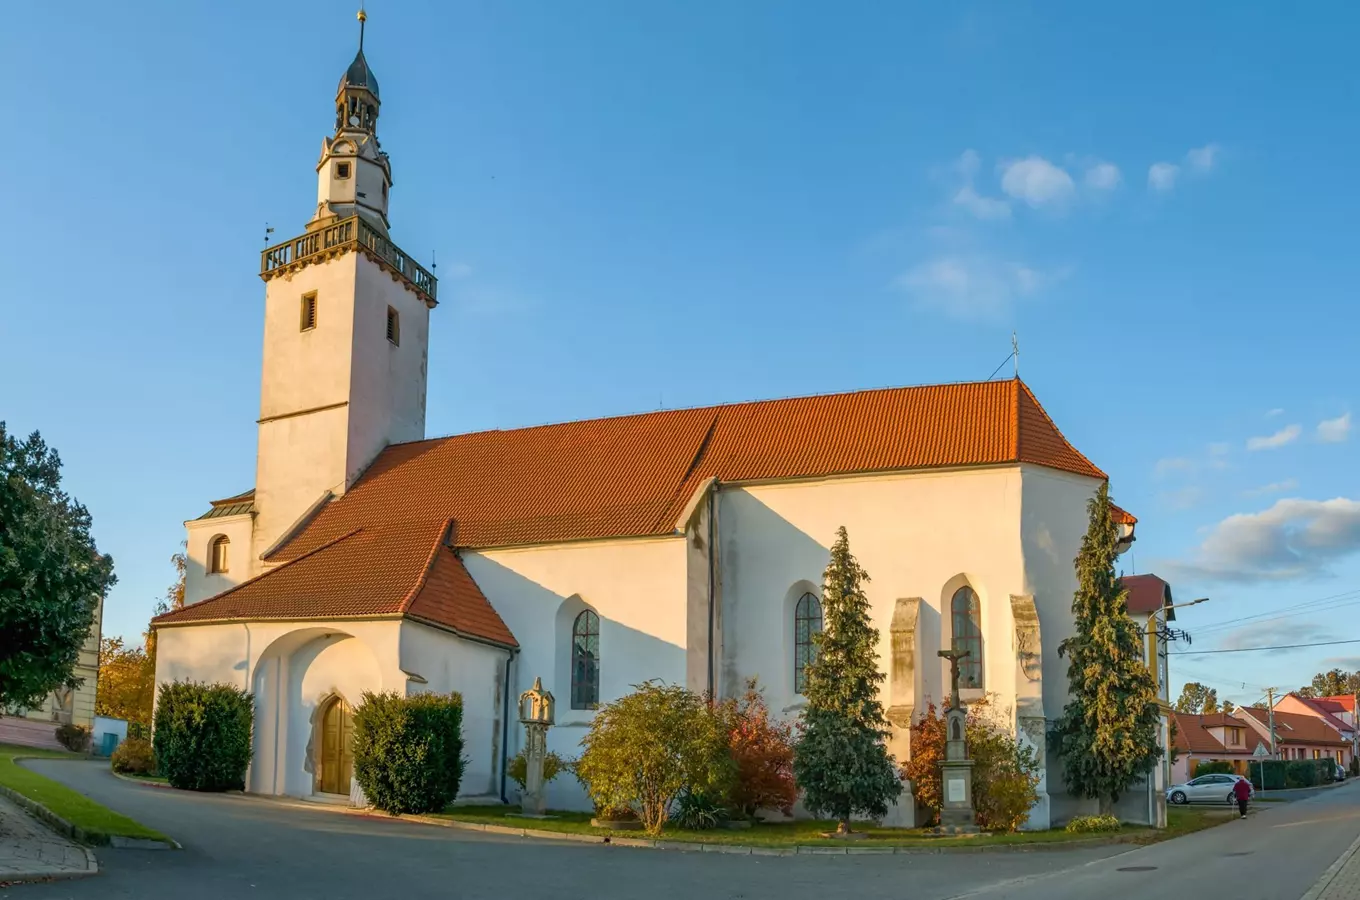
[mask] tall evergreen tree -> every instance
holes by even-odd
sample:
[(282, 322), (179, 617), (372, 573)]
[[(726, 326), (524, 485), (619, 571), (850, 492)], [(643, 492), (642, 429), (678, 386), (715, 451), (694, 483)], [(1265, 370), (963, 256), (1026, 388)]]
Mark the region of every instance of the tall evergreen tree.
[(1059, 655), (1069, 658), (1069, 700), (1053, 731), (1055, 749), (1062, 761), (1067, 789), (1078, 796), (1099, 799), (1101, 813), (1109, 813), (1117, 799), (1135, 780), (1151, 771), (1164, 750), (1159, 746), (1160, 712), (1152, 674), (1142, 657), (1144, 634), (1127, 612), (1127, 593), (1115, 576), (1117, 529), (1112, 519), (1108, 484), (1103, 484), (1088, 504), (1089, 527), (1075, 564), (1079, 584), (1072, 605), (1076, 633), (1059, 644)]
[(839, 833), (848, 833), (850, 818), (857, 813), (879, 818), (887, 813), (887, 803), (901, 793), (896, 764), (883, 743), (889, 731), (877, 693), (885, 676), (878, 668), (875, 648), (880, 633), (871, 624), (863, 583), (870, 579), (850, 552), (846, 528), (841, 527), (822, 584), (823, 631), (813, 639), (817, 657), (807, 666), (805, 694), (808, 702), (795, 752), (794, 771), (807, 807), (815, 813), (829, 815), (837, 820)]

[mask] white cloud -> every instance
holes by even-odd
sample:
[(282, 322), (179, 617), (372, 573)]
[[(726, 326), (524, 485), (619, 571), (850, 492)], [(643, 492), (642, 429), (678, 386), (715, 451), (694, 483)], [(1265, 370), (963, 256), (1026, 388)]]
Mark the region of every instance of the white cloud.
[(1276, 417), (1284, 414), (1286, 410), (1283, 408), (1273, 408), (1266, 413), (1266, 417)]
[(1016, 299), (1033, 295), (1066, 276), (1066, 271), (1046, 273), (1021, 264), (1005, 263), (978, 256), (943, 256), (914, 267), (895, 280), (895, 286), (912, 296), (920, 306), (937, 309), (957, 318), (968, 320), (990, 320), (1002, 316)]
[(998, 166), (1001, 176), (1002, 190), (1008, 195), (1035, 208), (1049, 205), (1060, 206), (1069, 201), (1075, 193), (1075, 184), (1069, 173), (1040, 156), (1031, 156), (1024, 159), (1004, 162)]
[(953, 203), (961, 207), (976, 218), (984, 220), (997, 220), (1010, 218), (1011, 210), (1008, 201), (981, 195), (976, 191), (975, 180), (982, 161), (976, 151), (968, 149), (961, 154), (954, 167), (963, 180), (963, 184), (953, 198)]
[(1115, 189), (1120, 183), (1122, 178), (1120, 171), (1116, 165), (1106, 162), (1100, 162), (1089, 167), (1085, 172), (1084, 181), (1087, 187), (1096, 190), (1107, 191)]
[(953, 199), (954, 204), (960, 206), (976, 218), (984, 220), (995, 220), (1006, 219), (1011, 216), (1011, 209), (1009, 204), (1001, 199), (985, 197), (978, 194), (972, 184), (963, 185)]
[(1201, 487), (1191, 485), (1172, 491), (1162, 493), (1157, 496), (1160, 502), (1172, 509), (1181, 510), (1189, 509), (1197, 505), (1203, 500), (1205, 493)]
[(1281, 493), (1294, 490), (1298, 487), (1299, 483), (1297, 479), (1293, 478), (1288, 478), (1281, 481), (1271, 483), (1247, 490), (1245, 493), (1250, 496), (1274, 493)]
[(1167, 192), (1173, 189), (1180, 171), (1179, 166), (1166, 162), (1158, 162), (1150, 166), (1148, 174), (1148, 186), (1153, 190), (1161, 192)]
[(1316, 431), (1318, 440), (1331, 443), (1347, 441), (1351, 425), (1351, 416), (1348, 412), (1339, 417), (1320, 422)]
[(1291, 424), (1268, 436), (1253, 437), (1248, 440), (1246, 446), (1249, 451), (1279, 448), (1293, 442), (1300, 436), (1302, 429), (1298, 424)]
[(1211, 529), (1189, 562), (1174, 565), (1175, 569), (1188, 577), (1221, 582), (1255, 582), (1287, 580), (1328, 575), (1331, 563), (1360, 552), (1360, 500), (1340, 498), (1324, 501), (1284, 498), (1262, 512), (1230, 515)]
[(1190, 168), (1200, 172), (1209, 172), (1214, 168), (1221, 148), (1216, 143), (1210, 143), (1202, 147), (1191, 149), (1186, 156), (1186, 163)]

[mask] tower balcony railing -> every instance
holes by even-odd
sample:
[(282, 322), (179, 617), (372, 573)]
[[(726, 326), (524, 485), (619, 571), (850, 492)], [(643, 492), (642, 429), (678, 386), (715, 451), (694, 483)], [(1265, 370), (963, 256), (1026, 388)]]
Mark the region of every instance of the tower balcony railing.
[(352, 250), (365, 250), (429, 302), (437, 302), (437, 278), (359, 216), (354, 216), (264, 249), (261, 260), (261, 278), (268, 280), (314, 262), (319, 262)]

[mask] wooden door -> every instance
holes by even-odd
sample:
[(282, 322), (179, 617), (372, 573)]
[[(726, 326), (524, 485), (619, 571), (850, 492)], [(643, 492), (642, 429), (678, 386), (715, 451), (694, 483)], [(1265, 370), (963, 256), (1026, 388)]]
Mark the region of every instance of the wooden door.
[(320, 763), (320, 790), (325, 793), (349, 795), (353, 767), (352, 744), (353, 725), (351, 711), (343, 699), (338, 697), (331, 700), (323, 712), (322, 725), (322, 743)]

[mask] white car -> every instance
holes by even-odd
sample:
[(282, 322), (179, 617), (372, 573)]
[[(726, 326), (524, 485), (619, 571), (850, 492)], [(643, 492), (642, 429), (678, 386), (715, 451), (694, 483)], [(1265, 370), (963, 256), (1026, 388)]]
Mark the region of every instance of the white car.
[[(1183, 784), (1171, 786), (1166, 792), (1166, 798), (1169, 803), (1176, 804), (1202, 803), (1206, 802), (1235, 804), (1236, 800), (1234, 789), (1236, 782), (1245, 780), (1243, 776), (1228, 774), (1206, 774), (1193, 779)], [(1247, 786), (1251, 789), (1250, 781)]]

